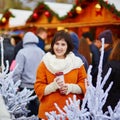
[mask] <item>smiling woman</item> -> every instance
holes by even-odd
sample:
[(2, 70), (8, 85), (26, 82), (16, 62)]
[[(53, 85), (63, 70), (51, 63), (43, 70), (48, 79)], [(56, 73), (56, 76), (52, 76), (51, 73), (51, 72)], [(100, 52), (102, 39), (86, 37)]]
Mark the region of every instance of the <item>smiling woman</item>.
[(53, 48), (56, 55), (56, 58), (61, 59), (65, 58), (65, 56), (64, 55), (67, 49), (67, 44), (64, 39), (60, 39), (62, 40), (57, 41), (54, 46)]
[[(34, 85), (34, 87), (35, 91), (39, 98), (40, 102), (38, 117), (43, 119), (47, 120), (46, 115), (45, 117), (45, 112), (56, 111), (58, 112), (54, 105), (54, 103), (57, 103), (60, 107), (61, 109), (66, 103), (65, 102), (69, 97), (71, 98), (74, 96), (72, 95), (77, 95), (77, 99), (83, 99), (86, 89), (85, 90), (85, 85), (86, 73), (82, 60), (78, 57), (76, 57), (72, 51), (73, 50), (73, 46), (70, 34), (69, 33), (62, 30), (60, 31), (56, 32), (52, 40), (51, 47), (51, 51), (47, 53), (46, 54), (43, 58), (41, 63), (39, 64), (36, 77), (36, 81)], [(58, 74), (63, 73), (62, 74), (61, 78), (60, 75), (58, 78)]]

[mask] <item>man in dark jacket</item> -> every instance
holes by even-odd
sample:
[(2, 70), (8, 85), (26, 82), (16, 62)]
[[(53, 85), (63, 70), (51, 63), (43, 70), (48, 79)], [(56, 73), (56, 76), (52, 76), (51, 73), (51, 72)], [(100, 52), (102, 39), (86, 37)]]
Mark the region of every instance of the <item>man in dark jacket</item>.
[(99, 48), (95, 45), (94, 40), (94, 38), (91, 32), (84, 32), (82, 35), (87, 41), (89, 45), (91, 53), (92, 53), (92, 69), (91, 73), (93, 81), (92, 79), (92, 81), (94, 86), (96, 86), (97, 75), (98, 73), (98, 68), (100, 57), (100, 53)]
[(45, 51), (45, 40), (47, 37), (47, 30), (44, 28), (41, 27), (37, 29), (36, 34), (37, 35), (39, 40), (38, 47), (39, 47), (43, 50)]

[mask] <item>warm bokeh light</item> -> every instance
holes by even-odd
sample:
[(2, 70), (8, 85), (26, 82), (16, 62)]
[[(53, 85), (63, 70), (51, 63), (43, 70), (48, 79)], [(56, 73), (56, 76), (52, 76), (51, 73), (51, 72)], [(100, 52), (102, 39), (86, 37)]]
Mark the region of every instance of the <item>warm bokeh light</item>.
[(100, 4), (97, 4), (95, 5), (96, 11), (100, 11), (101, 9), (101, 8)]
[(76, 11), (79, 15), (82, 11), (82, 8), (79, 6), (76, 7)]
[(6, 22), (6, 18), (4, 16), (1, 21), (3, 22), (1, 23), (5, 23)]

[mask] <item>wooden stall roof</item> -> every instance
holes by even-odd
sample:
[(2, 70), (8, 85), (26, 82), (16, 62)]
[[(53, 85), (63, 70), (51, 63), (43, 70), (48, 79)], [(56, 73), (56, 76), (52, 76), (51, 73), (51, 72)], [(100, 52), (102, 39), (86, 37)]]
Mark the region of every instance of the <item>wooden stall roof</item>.
[[(107, 3), (107, 4), (102, 0), (93, 0), (93, 2), (81, 2), (83, 3), (79, 5), (67, 4), (63, 4), (53, 3), (56, 5), (51, 5), (51, 3), (49, 2), (45, 2), (39, 3), (37, 7), (32, 11), (26, 11), (26, 13), (29, 13), (24, 17), (22, 16), (23, 10), (18, 10), (17, 11), (17, 17), (15, 14), (15, 11), (10, 9), (11, 12), (13, 12), (14, 18), (10, 18), (9, 21), (8, 25), (5, 27), (8, 28), (19, 29), (27, 27), (44, 27), (48, 28), (67, 27), (78, 27), (95, 26), (114, 25), (120, 25), (120, 12), (116, 10), (116, 9), (114, 6)], [(82, 9), (81, 13), (77, 13), (76, 11), (76, 7), (81, 5)], [(101, 8), (98, 12), (97, 10), (95, 7), (95, 6), (98, 2), (101, 6)], [(11, 25), (11, 23), (16, 23), (15, 21), (17, 18), (19, 25)], [(59, 12), (64, 13), (64, 15), (59, 16)], [(18, 11), (21, 13), (20, 17), (19, 15)], [(20, 22), (23, 21), (24, 24), (21, 24)], [(22, 20), (19, 20), (18, 21), (18, 18)], [(86, 1), (88, 0), (84, 0), (82, 1)], [(57, 9), (57, 11), (54, 10)], [(25, 20), (22, 19), (26, 18), (25, 19)], [(63, 9), (66, 8), (68, 9)], [(1, 26), (4, 27), (6, 26)], [(53, 10), (52, 8), (53, 6)], [(58, 14), (57, 12), (58, 10)], [(52, 18), (51, 16), (52, 14)]]
[[(102, 7), (100, 11), (97, 11), (95, 7), (95, 5), (99, 2), (92, 2), (90, 3), (89, 4), (85, 9), (83, 9), (81, 13), (76, 15), (75, 17), (71, 17), (71, 18), (69, 17), (65, 19), (61, 20), (57, 18), (59, 17), (53, 16), (53, 17), (51, 21), (49, 23), (48, 19), (49, 18), (44, 15), (46, 14), (42, 14), (35, 22), (27, 22), (26, 25), (27, 26), (45, 27), (49, 28), (64, 27), (78, 27), (91, 26), (95, 26), (112, 25), (120, 25), (120, 17), (119, 17), (109, 10), (104, 7)], [(33, 13), (34, 15), (34, 12)]]

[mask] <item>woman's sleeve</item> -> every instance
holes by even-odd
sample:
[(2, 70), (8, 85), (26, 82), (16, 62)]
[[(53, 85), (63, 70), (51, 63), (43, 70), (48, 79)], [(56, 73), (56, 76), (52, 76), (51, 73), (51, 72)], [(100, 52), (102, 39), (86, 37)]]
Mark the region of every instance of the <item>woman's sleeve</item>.
[(34, 89), (39, 99), (43, 99), (42, 98), (44, 95), (44, 91), (47, 84), (46, 72), (46, 68), (43, 62), (42, 61), (38, 67), (36, 75), (36, 80), (34, 84)]
[(82, 89), (82, 93), (85, 94), (86, 90), (85, 84), (86, 85), (85, 83), (87, 78), (87, 74), (83, 65), (79, 68), (78, 75), (78, 83), (77, 83), (80, 87)]

